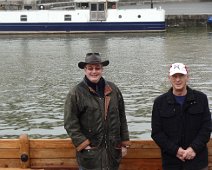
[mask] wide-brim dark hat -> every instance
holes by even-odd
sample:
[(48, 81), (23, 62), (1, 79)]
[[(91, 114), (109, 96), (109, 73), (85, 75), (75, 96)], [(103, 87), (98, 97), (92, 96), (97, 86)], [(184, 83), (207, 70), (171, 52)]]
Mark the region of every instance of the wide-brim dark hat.
[(87, 53), (85, 58), (85, 62), (80, 62), (79, 61), (78, 66), (80, 69), (84, 69), (84, 67), (88, 64), (102, 64), (103, 66), (107, 66), (109, 64), (109, 60), (102, 61), (99, 53)]

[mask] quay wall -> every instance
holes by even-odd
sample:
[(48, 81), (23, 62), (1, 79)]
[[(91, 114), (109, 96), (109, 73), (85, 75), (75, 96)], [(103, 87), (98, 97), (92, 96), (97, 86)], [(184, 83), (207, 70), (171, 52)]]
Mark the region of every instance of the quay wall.
[(176, 27), (209, 27), (207, 26), (211, 27), (212, 25), (212, 23), (209, 23), (208, 21), (209, 17), (212, 17), (212, 13), (210, 14), (204, 14), (188, 15), (166, 15), (166, 22), (167, 28)]
[(194, 3), (207, 2), (211, 2), (211, 0), (124, 0), (119, 0), (119, 4), (124, 6), (127, 5), (133, 5), (146, 4), (150, 4), (151, 2), (152, 1), (153, 4), (168, 3), (179, 3), (177, 2), (181, 3), (186, 2)]

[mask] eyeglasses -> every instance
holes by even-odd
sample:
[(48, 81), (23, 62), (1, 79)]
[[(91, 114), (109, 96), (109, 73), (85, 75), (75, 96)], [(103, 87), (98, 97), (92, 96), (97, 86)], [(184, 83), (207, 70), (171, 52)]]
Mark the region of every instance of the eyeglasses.
[(90, 66), (86, 66), (85, 68), (90, 71), (97, 70), (95, 71), (100, 71), (102, 68), (102, 66), (98, 66), (94, 67)]

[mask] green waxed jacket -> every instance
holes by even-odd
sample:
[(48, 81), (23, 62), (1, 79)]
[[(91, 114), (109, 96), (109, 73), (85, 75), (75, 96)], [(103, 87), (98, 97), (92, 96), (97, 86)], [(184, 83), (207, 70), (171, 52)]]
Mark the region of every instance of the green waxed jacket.
[[(113, 83), (105, 81), (104, 98), (99, 97), (93, 89), (87, 85), (85, 81), (82, 81), (69, 92), (66, 99), (65, 106), (64, 122), (64, 126), (66, 130), (77, 150), (77, 159), (80, 166), (84, 169), (92, 169), (98, 170), (107, 169), (114, 170), (118, 168), (119, 163), (121, 159), (121, 147), (130, 145), (129, 134), (125, 112), (124, 100), (120, 91), (117, 86)], [(93, 148), (88, 150), (84, 149), (84, 148), (89, 145)]]

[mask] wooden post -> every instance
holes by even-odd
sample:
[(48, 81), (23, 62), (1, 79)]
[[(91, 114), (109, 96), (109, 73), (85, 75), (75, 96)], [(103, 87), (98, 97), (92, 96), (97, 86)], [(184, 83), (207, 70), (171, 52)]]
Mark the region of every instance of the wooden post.
[(27, 134), (22, 134), (22, 136), (21, 134), (19, 138), (20, 142), (20, 149), (19, 153), (20, 157), (19, 156), (20, 160), (20, 167), (24, 169), (27, 168), (31, 167), (30, 166), (30, 150), (29, 146), (30, 144)]

